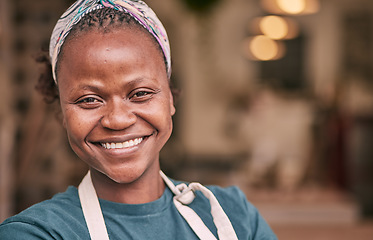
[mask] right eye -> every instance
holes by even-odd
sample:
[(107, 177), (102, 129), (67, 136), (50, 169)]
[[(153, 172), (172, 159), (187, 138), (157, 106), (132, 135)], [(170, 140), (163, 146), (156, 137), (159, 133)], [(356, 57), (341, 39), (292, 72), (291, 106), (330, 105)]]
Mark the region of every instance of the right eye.
[(99, 107), (102, 102), (101, 100), (95, 97), (84, 97), (82, 98), (77, 100), (76, 103), (78, 105), (83, 108), (88, 109), (92, 109), (98, 107)]
[(98, 100), (92, 97), (88, 97), (86, 98), (85, 98), (81, 100), (78, 101), (78, 103), (92, 103), (97, 101)]

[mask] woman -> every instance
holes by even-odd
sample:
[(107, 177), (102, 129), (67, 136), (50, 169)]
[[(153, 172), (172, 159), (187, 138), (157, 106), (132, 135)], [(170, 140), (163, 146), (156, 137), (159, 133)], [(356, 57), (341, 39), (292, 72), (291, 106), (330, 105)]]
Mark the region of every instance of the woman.
[(170, 83), (171, 67), (170, 50), (166, 31), (152, 10), (143, 1), (115, 0), (79, 0), (68, 9), (58, 22), (53, 32), (50, 47), (50, 55), (52, 66), (52, 74), (56, 85), (63, 115), (63, 124), (67, 132), (70, 144), (75, 153), (88, 164), (90, 170), (78, 188), (69, 187), (66, 192), (58, 194), (51, 199), (35, 205), (21, 213), (5, 221), (0, 227), (0, 239), (7, 239), (189, 239), (276, 239), (274, 234), (256, 210), (246, 199), (242, 192), (235, 187), (224, 189), (217, 187), (206, 188), (199, 184), (193, 183), (189, 185), (170, 180), (160, 171), (159, 152), (172, 133), (172, 117), (175, 111)]

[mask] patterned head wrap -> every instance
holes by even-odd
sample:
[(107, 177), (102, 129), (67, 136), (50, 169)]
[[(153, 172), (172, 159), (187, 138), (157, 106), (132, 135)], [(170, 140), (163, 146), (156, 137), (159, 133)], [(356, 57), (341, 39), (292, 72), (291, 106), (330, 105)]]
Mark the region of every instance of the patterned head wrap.
[(158, 42), (161, 47), (166, 60), (167, 75), (170, 79), (171, 71), (171, 59), (169, 42), (166, 31), (159, 19), (150, 7), (140, 0), (77, 0), (59, 19), (53, 31), (50, 43), (49, 53), (50, 55), (52, 65), (53, 77), (57, 84), (55, 69), (56, 70), (57, 59), (63, 44), (66, 38), (75, 24), (77, 24), (82, 18), (86, 14), (95, 10), (107, 7), (113, 8), (128, 13), (148, 31), (151, 33)]

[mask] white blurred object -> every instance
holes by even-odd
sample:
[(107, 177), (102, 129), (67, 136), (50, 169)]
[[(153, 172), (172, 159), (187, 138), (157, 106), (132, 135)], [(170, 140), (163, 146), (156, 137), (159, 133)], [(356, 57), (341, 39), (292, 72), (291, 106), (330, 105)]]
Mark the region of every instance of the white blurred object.
[(276, 186), (285, 190), (295, 189), (303, 178), (308, 165), (312, 141), (311, 130), (313, 119), (312, 109), (311, 104), (304, 100), (300, 99), (283, 97), (267, 89), (260, 91), (254, 101), (251, 109), (248, 113), (246, 122), (247, 126), (247, 130), (251, 153), (248, 175), (249, 182), (254, 183), (261, 182), (266, 176), (269, 170), (275, 167), (276, 182)]

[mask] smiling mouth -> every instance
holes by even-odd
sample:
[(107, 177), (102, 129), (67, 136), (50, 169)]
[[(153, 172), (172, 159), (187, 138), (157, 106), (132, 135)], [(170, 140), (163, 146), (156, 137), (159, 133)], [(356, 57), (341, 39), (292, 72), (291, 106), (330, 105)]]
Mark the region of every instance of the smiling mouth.
[(140, 144), (144, 139), (144, 137), (140, 137), (142, 138), (138, 138), (131, 140), (123, 142), (110, 142), (112, 143), (106, 142), (108, 143), (101, 142), (100, 144), (103, 148), (108, 149), (123, 149), (133, 147)]

